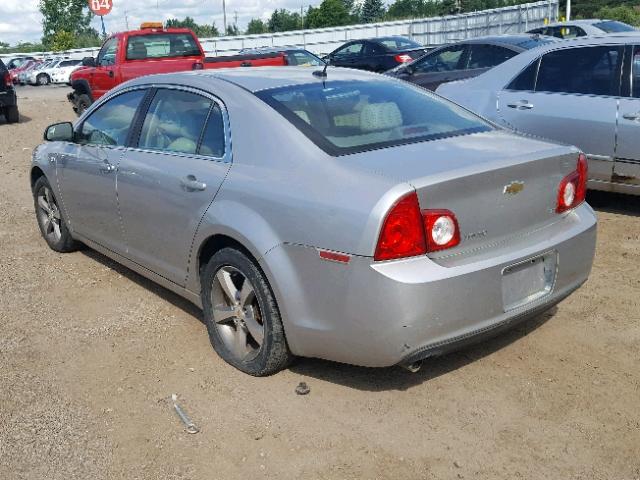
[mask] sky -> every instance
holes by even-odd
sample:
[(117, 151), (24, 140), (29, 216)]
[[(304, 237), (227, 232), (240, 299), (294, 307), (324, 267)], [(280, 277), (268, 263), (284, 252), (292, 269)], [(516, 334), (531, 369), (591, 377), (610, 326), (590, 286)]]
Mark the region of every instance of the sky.
[[(187, 16), (193, 17), (197, 23), (215, 23), (221, 32), (223, 23), (222, 0), (137, 0), (133, 1), (113, 0), (113, 11), (104, 17), (107, 33), (127, 30), (127, 21), (130, 29), (136, 28), (144, 21), (164, 21), (170, 18), (182, 19)], [(22, 41), (38, 42), (42, 35), (41, 25), (42, 17), (38, 10), (38, 0), (0, 0), (0, 41), (13, 45)], [(236, 11), (239, 29), (244, 29), (251, 18), (268, 19), (274, 9), (285, 8), (299, 11), (301, 6), (320, 4), (320, 0), (226, 0), (227, 24), (233, 24)], [(100, 32), (101, 30), (100, 21), (97, 16), (91, 24)]]

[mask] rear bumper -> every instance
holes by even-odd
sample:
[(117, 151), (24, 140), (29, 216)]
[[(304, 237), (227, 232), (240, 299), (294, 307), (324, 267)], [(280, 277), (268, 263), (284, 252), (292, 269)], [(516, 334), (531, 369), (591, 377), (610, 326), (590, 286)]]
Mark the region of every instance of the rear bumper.
[(9, 106), (13, 106), (17, 104), (17, 98), (15, 92), (12, 88), (11, 91), (4, 91), (0, 92), (0, 108), (3, 108)]
[[(410, 362), (446, 352), (495, 334), (554, 306), (586, 281), (590, 272), (595, 251), (596, 218), (590, 207), (585, 204), (561, 218), (554, 224), (520, 239), (467, 259), (452, 259), (436, 262), (426, 257), (417, 257), (400, 261), (374, 262), (368, 257), (353, 257), (348, 265), (320, 260), (316, 248), (289, 245), (274, 249), (262, 259), (263, 266), (268, 273), (281, 309), (289, 346), (295, 354), (366, 366), (381, 367)], [(556, 258), (554, 280), (549, 292), (517, 307), (505, 309), (503, 294), (503, 269), (543, 254)]]

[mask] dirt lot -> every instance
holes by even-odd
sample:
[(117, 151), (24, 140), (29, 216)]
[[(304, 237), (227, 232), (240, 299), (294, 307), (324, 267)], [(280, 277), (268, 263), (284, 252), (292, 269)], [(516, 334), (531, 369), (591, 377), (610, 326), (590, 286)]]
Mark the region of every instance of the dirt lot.
[[(198, 310), (182, 299), (89, 250), (61, 256), (49, 250), (39, 235), (27, 180), (31, 149), (39, 143), (46, 124), (75, 118), (65, 99), (66, 87), (20, 89), (21, 125), (7, 125), (0, 120), (0, 328), (0, 479), (198, 479), (291, 478), (328, 479), (383, 478), (406, 479), (640, 479), (640, 199), (610, 195), (591, 196), (600, 220), (597, 256), (591, 279), (583, 288), (552, 311), (510, 333), (476, 347), (428, 362), (418, 375), (398, 369), (371, 370), (304, 358), (288, 370), (269, 378), (253, 379), (224, 364), (212, 351)], [(185, 433), (167, 398), (177, 392), (181, 403), (202, 431), (195, 435)], [(308, 396), (296, 396), (294, 387), (303, 380), (312, 388)]]

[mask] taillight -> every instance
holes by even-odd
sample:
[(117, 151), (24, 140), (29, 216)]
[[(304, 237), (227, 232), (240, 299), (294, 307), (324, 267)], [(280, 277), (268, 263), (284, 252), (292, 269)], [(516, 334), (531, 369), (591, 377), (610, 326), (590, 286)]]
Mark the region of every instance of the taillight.
[(556, 212), (560, 213), (576, 207), (582, 203), (586, 197), (588, 174), (588, 166), (585, 154), (580, 154), (578, 158), (576, 170), (567, 175), (561, 182), (558, 189)]
[(412, 192), (401, 198), (389, 211), (384, 221), (379, 237), (374, 257), (376, 261), (402, 258), (421, 255), (431, 252), (452, 248), (460, 243), (460, 234), (457, 220), (452, 211), (431, 209), (421, 211), (416, 193)]
[(374, 258), (376, 260), (387, 260), (420, 255), (426, 253), (426, 244), (422, 218), (416, 193), (412, 192), (403, 197), (390, 209), (382, 226)]
[(460, 237), (458, 224), (455, 215), (450, 210), (425, 210), (422, 212), (427, 242), (427, 252), (432, 252), (452, 248), (460, 243)]
[(8, 71), (6, 73), (5, 71), (4, 78), (5, 86), (8, 87), (12, 87), (13, 83), (11, 75)]
[(412, 61), (413, 59), (410, 55), (406, 54), (399, 54), (394, 57), (397, 62), (400, 63), (406, 63)]
[(202, 70), (203, 68), (203, 64), (199, 62), (194, 62), (192, 66), (192, 70)]

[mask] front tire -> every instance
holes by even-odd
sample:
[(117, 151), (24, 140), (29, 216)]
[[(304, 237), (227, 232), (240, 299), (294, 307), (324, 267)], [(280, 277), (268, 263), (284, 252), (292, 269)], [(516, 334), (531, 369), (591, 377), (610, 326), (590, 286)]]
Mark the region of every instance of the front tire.
[(68, 229), (57, 200), (49, 183), (45, 177), (40, 177), (36, 182), (33, 189), (34, 201), (37, 221), (42, 235), (50, 248), (55, 251), (63, 253), (70, 252), (76, 250), (78, 246), (77, 242), (73, 239)]
[(86, 94), (80, 94), (77, 101), (76, 108), (76, 112), (78, 116), (81, 116), (84, 112), (92, 103), (91, 98)]
[(276, 301), (264, 275), (244, 253), (232, 248), (224, 248), (214, 255), (204, 268), (201, 277), (203, 311), (211, 343), (216, 352), (228, 363), (245, 373), (255, 376), (265, 376), (273, 374), (287, 367), (293, 358), (287, 345), (284, 330)]
[(37, 85), (41, 86), (45, 86), (49, 84), (51, 80), (50, 81), (50, 77), (46, 74), (39, 74), (36, 81)]

